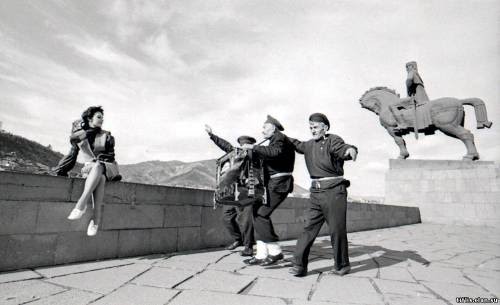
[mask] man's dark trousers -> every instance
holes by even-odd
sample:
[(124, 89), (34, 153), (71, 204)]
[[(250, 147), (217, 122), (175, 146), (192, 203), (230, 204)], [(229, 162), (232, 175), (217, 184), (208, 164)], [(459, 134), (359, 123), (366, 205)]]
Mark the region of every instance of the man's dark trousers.
[(311, 189), (310, 200), (310, 205), (305, 215), (307, 217), (304, 231), (301, 235), (297, 243), (294, 259), (296, 265), (307, 268), (310, 250), (325, 220), (329, 227), (335, 263), (335, 269), (340, 270), (341, 268), (349, 265), (347, 232), (346, 227), (347, 193), (345, 184), (341, 184), (332, 188), (319, 190), (315, 189)]
[[(255, 242), (254, 237), (254, 231), (252, 215), (252, 205), (247, 206), (239, 210), (240, 208), (233, 206), (227, 205), (223, 205), (223, 221), (224, 225), (234, 241), (242, 242), (243, 245), (248, 248), (252, 248)], [(239, 224), (237, 219), (239, 215)]]
[(273, 212), (288, 196), (288, 192), (277, 192), (273, 190), (270, 190), (268, 196), (268, 205), (256, 204), (254, 206), (254, 224), (256, 241), (257, 239), (266, 243), (279, 241), (279, 238), (274, 229), (272, 221), (270, 217)]

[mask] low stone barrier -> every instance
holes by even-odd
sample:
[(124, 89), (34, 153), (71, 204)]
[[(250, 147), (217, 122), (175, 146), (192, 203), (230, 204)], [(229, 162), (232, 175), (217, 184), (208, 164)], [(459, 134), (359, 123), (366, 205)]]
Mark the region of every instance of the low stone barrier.
[[(82, 192), (84, 180), (76, 178), (69, 178), (10, 172), (0, 172), (0, 270), (10, 270), (93, 260), (200, 249), (223, 246), (231, 241), (222, 224), (222, 209), (213, 210), (213, 192), (206, 190), (117, 182), (108, 183), (106, 187), (103, 222), (96, 237), (86, 237), (86, 230), (90, 217), (89, 211), (80, 220), (70, 221), (66, 218)], [(348, 206), (348, 232), (412, 224), (420, 222), (419, 208), (350, 202)], [(308, 199), (288, 198), (275, 212), (272, 217), (277, 232), (281, 239), (296, 239), (303, 228), (304, 211), (308, 205)], [(322, 234), (328, 233), (326, 224), (322, 229)]]

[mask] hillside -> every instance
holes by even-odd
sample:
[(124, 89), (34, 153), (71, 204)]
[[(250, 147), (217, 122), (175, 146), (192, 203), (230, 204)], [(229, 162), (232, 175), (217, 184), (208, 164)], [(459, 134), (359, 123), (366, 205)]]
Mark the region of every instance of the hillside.
[(12, 134), (5, 132), (0, 132), (0, 170), (8, 170), (44, 174), (50, 174), (50, 168), (56, 166), (59, 161), (63, 156), (62, 154), (54, 151), (49, 147), (44, 146), (34, 141)]

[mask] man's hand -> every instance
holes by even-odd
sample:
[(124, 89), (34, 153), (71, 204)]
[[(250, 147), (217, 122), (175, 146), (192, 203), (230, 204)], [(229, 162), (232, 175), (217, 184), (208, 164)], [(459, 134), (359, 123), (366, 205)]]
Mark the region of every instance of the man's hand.
[(212, 133), (212, 129), (209, 125), (205, 124), (205, 129), (208, 134), (211, 134)]
[(243, 144), (242, 147), (244, 149), (249, 149), (249, 150), (253, 149), (254, 145), (252, 144)]
[(356, 161), (357, 155), (357, 151), (353, 148), (351, 147), (346, 150), (345, 157), (350, 156), (353, 161)]

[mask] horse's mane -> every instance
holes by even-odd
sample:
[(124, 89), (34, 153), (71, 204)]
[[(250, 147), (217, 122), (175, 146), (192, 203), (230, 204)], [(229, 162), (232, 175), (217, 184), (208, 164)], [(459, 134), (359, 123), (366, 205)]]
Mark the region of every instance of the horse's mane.
[(394, 90), (387, 87), (382, 86), (378, 86), (369, 89), (364, 93), (360, 99), (361, 100), (369, 93), (372, 91), (377, 90), (382, 90), (393, 94), (399, 96), (397, 97), (401, 96)]

